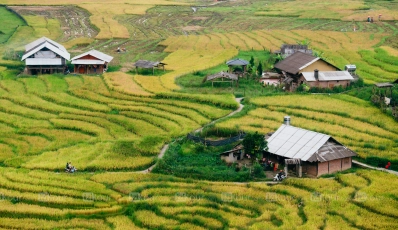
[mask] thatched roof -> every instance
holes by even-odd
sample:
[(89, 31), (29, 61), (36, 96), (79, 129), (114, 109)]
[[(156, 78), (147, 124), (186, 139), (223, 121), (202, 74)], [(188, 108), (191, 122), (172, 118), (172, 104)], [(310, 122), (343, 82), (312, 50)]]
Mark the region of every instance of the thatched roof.
[(379, 88), (392, 87), (394, 87), (394, 85), (390, 83), (376, 83), (375, 86)]
[(152, 69), (152, 68), (166, 65), (167, 64), (157, 61), (156, 62), (145, 60), (139, 60), (134, 63), (134, 66), (141, 68)]
[(236, 74), (228, 73), (223, 71), (212, 75), (210, 75), (206, 77), (206, 81), (211, 81), (215, 79), (223, 78), (227, 78), (228, 79), (237, 81), (238, 80), (238, 76)]

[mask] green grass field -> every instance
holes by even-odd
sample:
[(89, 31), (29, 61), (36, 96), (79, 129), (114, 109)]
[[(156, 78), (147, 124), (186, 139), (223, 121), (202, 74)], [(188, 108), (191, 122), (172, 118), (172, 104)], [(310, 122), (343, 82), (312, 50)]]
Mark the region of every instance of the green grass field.
[[(328, 134), (358, 153), (358, 160), (374, 165), (391, 161), (393, 170), (398, 170), (398, 123), (369, 102), (371, 83), (397, 80), (398, 68), (397, 21), (398, 1), (350, 1), (322, 2), (313, 0), (280, 2), (256, 0), (248, 1), (201, 1), (195, 13), (191, 7), (200, 2), (180, 0), (176, 1), (151, 0), (144, 3), (137, 0), (112, 1), (112, 7), (91, 0), (57, 1), (0, 0), (0, 4), (11, 5), (20, 17), (0, 5), (0, 228), (5, 229), (325, 229), (398, 229), (398, 181), (395, 174), (356, 168), (327, 179), (291, 178), (278, 185), (266, 185), (263, 181), (271, 178), (253, 178), (250, 167), (239, 172), (220, 161), (219, 154), (232, 146), (212, 148), (186, 141), (181, 137), (205, 125), (202, 136), (216, 138), (228, 137), (238, 130), (264, 133), (273, 132), (280, 126), (285, 115), (292, 116), (292, 125)], [(256, 63), (261, 62), (269, 69), (270, 53), (285, 43), (296, 43), (308, 40), (310, 46), (340, 68), (349, 63), (358, 65), (357, 72), (368, 86), (344, 94), (328, 95), (288, 94), (272, 87), (263, 87), (253, 79), (241, 79), (239, 87), (202, 83), (203, 77), (226, 69), (225, 61), (237, 57), (249, 60), (252, 55)], [(65, 45), (73, 56), (94, 48), (114, 56), (108, 73), (99, 76), (63, 75), (19, 76), (25, 64), (18, 60), (24, 45), (41, 36), (47, 36)], [(165, 73), (133, 73), (132, 65), (137, 59), (162, 60), (167, 64)], [(225, 116), (239, 107), (234, 97), (244, 97), (244, 111), (210, 125), (212, 121)], [(365, 23), (366, 16), (371, 13), (376, 19), (379, 13), (383, 14), (383, 22)], [(70, 161), (79, 171), (74, 174), (63, 173), (65, 164)], [(156, 159), (164, 144), (171, 144), (163, 160)], [(126, 48), (126, 53), (115, 53), (117, 47)], [(157, 162), (151, 174), (146, 169)]]

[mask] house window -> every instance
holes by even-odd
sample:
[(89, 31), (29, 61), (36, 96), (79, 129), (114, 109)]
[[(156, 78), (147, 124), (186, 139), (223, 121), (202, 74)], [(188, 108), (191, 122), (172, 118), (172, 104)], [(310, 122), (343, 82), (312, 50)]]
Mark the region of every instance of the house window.
[(339, 81), (340, 80), (337, 80), (337, 84)]

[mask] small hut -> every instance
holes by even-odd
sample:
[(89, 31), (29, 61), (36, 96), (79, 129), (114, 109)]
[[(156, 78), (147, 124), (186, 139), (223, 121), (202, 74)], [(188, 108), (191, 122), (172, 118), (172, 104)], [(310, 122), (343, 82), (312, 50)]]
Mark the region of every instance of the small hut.
[(373, 92), (373, 96), (372, 94), (371, 100), (374, 104), (379, 105), (383, 108), (382, 109), (386, 106), (390, 105), (391, 100), (393, 92), (392, 88), (394, 87), (394, 84), (390, 83), (375, 83), (372, 90)]
[(90, 74), (105, 73), (108, 68), (108, 66), (109, 62), (114, 58), (97, 50), (91, 50), (87, 52), (72, 58), (72, 64), (74, 64), (74, 71), (75, 73), (86, 74)]
[(221, 160), (225, 161), (227, 163), (234, 163), (240, 160), (244, 159), (244, 149), (242, 144), (237, 144), (232, 150), (226, 151), (220, 154)]
[(203, 82), (210, 81), (212, 82), (212, 86), (214, 86), (214, 82), (226, 82), (231, 84), (232, 87), (234, 80), (237, 84), (238, 80), (238, 76), (236, 74), (224, 72), (223, 71), (212, 75), (207, 76), (204, 80), (205, 81)]
[(63, 73), (66, 68), (66, 61), (70, 59), (70, 55), (64, 47), (58, 43), (52, 40), (45, 37), (42, 37), (30, 43), (25, 46), (25, 53), (20, 61), (25, 61), (26, 66), (25, 71), (26, 73), (31, 75), (49, 73), (47, 74), (58, 73)]
[[(227, 64), (229, 68), (229, 72), (231, 73), (235, 73), (239, 74), (241, 73), (245, 74), (247, 71), (247, 65), (249, 65), (249, 62), (245, 60), (241, 59), (237, 58), (239, 59), (235, 59), (227, 61), (226, 64)], [(237, 67), (241, 67), (242, 69), (242, 71), (238, 71), (232, 69)]]
[(157, 61), (156, 62), (145, 60), (138, 60), (138, 61), (134, 63), (134, 65), (136, 68), (136, 73), (138, 73), (138, 68), (148, 69), (152, 69), (152, 73), (154, 74), (154, 69), (157, 68), (162, 68), (164, 72), (165, 70), (165, 65), (167, 64)]

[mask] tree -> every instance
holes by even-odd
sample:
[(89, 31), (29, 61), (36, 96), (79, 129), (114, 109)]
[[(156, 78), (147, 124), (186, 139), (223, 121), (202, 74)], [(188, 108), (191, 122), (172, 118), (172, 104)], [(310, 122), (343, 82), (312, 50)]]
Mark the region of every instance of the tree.
[(252, 55), (251, 58), (249, 62), (251, 66), (254, 66), (254, 59)]
[(262, 64), (260, 61), (257, 68), (257, 73), (260, 78), (262, 75), (263, 69)]
[(262, 135), (257, 132), (253, 133), (247, 133), (242, 143), (244, 148), (245, 154), (249, 154), (250, 155), (252, 160), (253, 160), (257, 157), (259, 158), (263, 150), (267, 150), (268, 149), (267, 145), (267, 141), (265, 140), (264, 135)]

